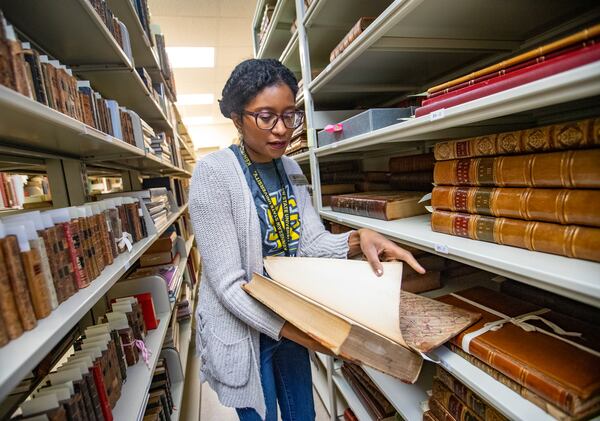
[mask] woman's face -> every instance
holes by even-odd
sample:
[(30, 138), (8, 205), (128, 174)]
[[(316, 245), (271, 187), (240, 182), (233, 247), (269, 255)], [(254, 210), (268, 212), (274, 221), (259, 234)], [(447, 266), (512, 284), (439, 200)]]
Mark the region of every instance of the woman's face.
[[(251, 160), (258, 163), (267, 162), (280, 157), (284, 154), (294, 130), (286, 127), (280, 117), (272, 130), (265, 130), (258, 127), (254, 116), (245, 113), (241, 116), (234, 116), (233, 120), (236, 126), (242, 133), (247, 152)], [(269, 86), (260, 91), (246, 106), (244, 111), (253, 113), (268, 112), (279, 114), (293, 112), (295, 108), (295, 99), (291, 89), (287, 84), (282, 83)]]

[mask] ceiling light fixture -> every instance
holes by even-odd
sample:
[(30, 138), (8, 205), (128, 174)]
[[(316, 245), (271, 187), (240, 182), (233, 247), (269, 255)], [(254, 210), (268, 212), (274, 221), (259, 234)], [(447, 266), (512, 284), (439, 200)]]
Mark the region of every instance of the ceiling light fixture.
[(189, 117), (183, 118), (183, 121), (186, 126), (189, 126), (204, 125), (213, 123), (214, 120), (212, 116), (196, 116), (192, 117)]
[(214, 51), (216, 50), (212, 47), (166, 47), (166, 49), (169, 59), (172, 68), (211, 68), (215, 66)]
[(177, 105), (208, 105), (214, 103), (214, 94), (205, 93), (201, 94), (177, 94)]

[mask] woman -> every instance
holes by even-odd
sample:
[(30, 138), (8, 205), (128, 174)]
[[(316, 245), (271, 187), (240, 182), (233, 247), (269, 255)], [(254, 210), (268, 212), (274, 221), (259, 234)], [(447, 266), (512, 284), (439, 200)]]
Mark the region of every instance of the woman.
[(402, 259), (423, 274), (425, 270), (416, 262), (411, 254), (375, 232), (363, 229), (349, 233), (334, 235), (326, 231), (313, 207), (298, 164), (293, 160), (283, 156), (294, 129), (302, 123), (304, 114), (295, 109), (297, 82), (292, 72), (277, 61), (269, 59), (257, 60), (253, 59), (242, 62), (234, 69), (223, 90), (220, 108), (223, 115), (232, 119), (240, 135), (241, 144), (211, 154), (199, 161), (195, 169), (190, 190), (190, 212), (202, 258), (202, 279), (197, 317), (197, 344), (202, 363), (201, 378), (214, 389), (223, 405), (235, 408), (241, 421), (256, 420), (277, 420), (277, 402), (281, 408), (283, 420), (313, 421), (315, 415), (307, 348), (325, 351), (319, 344), (245, 293), (240, 286), (251, 278), (253, 272), (263, 273), (263, 256), (275, 255), (344, 258), (363, 252), (377, 274), (382, 275), (381, 260)]

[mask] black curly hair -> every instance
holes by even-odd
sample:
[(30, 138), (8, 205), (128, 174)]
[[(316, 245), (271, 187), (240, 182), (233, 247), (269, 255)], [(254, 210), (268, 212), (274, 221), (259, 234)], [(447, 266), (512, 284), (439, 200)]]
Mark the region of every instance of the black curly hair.
[(279, 61), (274, 59), (249, 59), (242, 62), (235, 67), (225, 85), (222, 91), (222, 98), (219, 102), (221, 113), (227, 118), (231, 118), (232, 113), (241, 115), (246, 105), (264, 88), (281, 83), (286, 84), (291, 90), (295, 98), (298, 90), (297, 81), (293, 73)]

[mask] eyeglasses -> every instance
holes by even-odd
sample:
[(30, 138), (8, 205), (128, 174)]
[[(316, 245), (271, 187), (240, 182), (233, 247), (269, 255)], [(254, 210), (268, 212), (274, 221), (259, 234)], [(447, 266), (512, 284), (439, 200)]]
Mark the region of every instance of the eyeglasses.
[(304, 111), (299, 111), (285, 112), (281, 114), (277, 114), (269, 111), (252, 112), (248, 111), (243, 111), (243, 114), (249, 115), (254, 117), (258, 128), (264, 130), (272, 130), (277, 124), (280, 118), (283, 122), (285, 127), (289, 129), (294, 129), (300, 126), (304, 119)]

